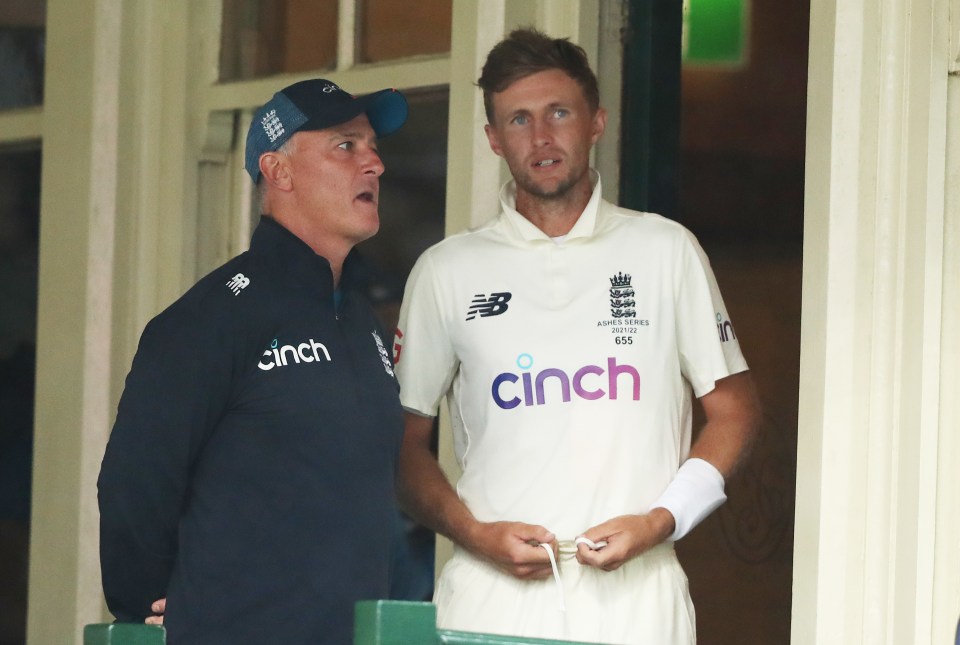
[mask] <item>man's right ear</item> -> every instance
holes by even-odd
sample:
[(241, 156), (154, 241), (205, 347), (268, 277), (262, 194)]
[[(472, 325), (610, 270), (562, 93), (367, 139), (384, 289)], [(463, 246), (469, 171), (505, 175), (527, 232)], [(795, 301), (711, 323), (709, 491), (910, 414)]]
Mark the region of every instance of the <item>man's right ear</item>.
[(267, 152), (262, 154), (259, 160), (259, 168), (262, 175), (262, 180), (267, 182), (272, 186), (282, 190), (290, 190), (292, 186), (286, 155), (276, 152)]
[(484, 130), (486, 135), (491, 149), (497, 156), (503, 157), (502, 151), (502, 147), (500, 144), (498, 134), (494, 126), (489, 124), (484, 124)]

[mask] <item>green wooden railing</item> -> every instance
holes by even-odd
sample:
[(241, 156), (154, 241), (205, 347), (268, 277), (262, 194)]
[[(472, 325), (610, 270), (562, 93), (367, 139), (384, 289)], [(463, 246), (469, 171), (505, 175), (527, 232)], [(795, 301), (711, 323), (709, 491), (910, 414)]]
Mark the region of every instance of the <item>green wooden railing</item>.
[(431, 603), (379, 600), (358, 602), (355, 611), (355, 628), (354, 645), (589, 645), (566, 641), (498, 635), (440, 629), (436, 628), (436, 607)]
[(165, 631), (162, 627), (156, 626), (127, 623), (117, 623), (113, 624), (96, 624), (84, 626), (84, 645), (166, 645)]
[[(436, 608), (432, 603), (378, 600), (357, 602), (355, 613), (354, 645), (589, 645), (568, 641), (528, 638), (436, 629)], [(134, 624), (117, 624), (87, 625), (84, 630), (84, 645), (165, 645), (165, 631), (162, 627)]]

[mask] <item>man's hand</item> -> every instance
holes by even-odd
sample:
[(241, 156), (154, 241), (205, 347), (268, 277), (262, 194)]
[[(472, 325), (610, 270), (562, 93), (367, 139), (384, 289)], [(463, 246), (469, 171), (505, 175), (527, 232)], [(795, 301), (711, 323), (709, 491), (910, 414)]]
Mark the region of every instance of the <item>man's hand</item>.
[(487, 559), (507, 573), (519, 579), (543, 579), (552, 576), (552, 569), (548, 554), (539, 544), (546, 544), (550, 546), (556, 558), (558, 546), (555, 536), (544, 527), (517, 522), (476, 523), (470, 533), (469, 543), (463, 545), (473, 552)]
[(640, 555), (663, 541), (672, 534), (674, 527), (674, 518), (670, 512), (662, 508), (655, 508), (650, 513), (642, 515), (624, 515), (609, 520), (586, 531), (583, 536), (595, 542), (606, 541), (607, 545), (599, 550), (592, 550), (585, 544), (579, 544), (577, 551), (577, 559), (582, 565), (592, 566), (608, 571), (615, 570), (631, 559)]
[(157, 600), (150, 606), (155, 615), (146, 618), (144, 622), (150, 625), (163, 625), (165, 608), (166, 602), (166, 598), (162, 598)]

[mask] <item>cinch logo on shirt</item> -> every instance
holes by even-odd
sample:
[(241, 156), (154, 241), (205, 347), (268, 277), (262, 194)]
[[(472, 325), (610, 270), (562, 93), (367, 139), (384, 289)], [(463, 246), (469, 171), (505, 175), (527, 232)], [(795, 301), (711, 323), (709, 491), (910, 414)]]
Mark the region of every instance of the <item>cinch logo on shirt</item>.
[(321, 343), (316, 342), (311, 338), (308, 342), (304, 342), (297, 345), (286, 345), (278, 347), (278, 339), (273, 339), (271, 347), (263, 352), (263, 358), (257, 365), (261, 370), (268, 371), (276, 367), (286, 366), (292, 362), (298, 364), (302, 362), (310, 363), (320, 361), (322, 354), (326, 361), (330, 362), (332, 360), (326, 347)]
[(471, 320), (475, 318), (478, 313), (482, 317), (494, 316), (502, 314), (507, 311), (508, 307), (507, 303), (512, 297), (511, 292), (494, 292), (488, 297), (484, 294), (476, 294), (471, 302), (466, 320)]
[(546, 368), (535, 374), (528, 370), (533, 366), (533, 356), (525, 353), (518, 356), (517, 364), (523, 372), (519, 375), (508, 372), (501, 373), (492, 381), (491, 394), (496, 404), (503, 409), (512, 409), (520, 405), (529, 406), (547, 404), (549, 389), (551, 401), (570, 402), (572, 393), (583, 399), (596, 400), (605, 397), (616, 400), (620, 394), (620, 386), (625, 386), (634, 400), (640, 400), (640, 376), (638, 370), (630, 365), (619, 365), (615, 357), (607, 357), (606, 369), (598, 365), (586, 365), (576, 370), (572, 376), (559, 368)]
[(730, 340), (734, 340), (737, 338), (733, 328), (732, 323), (728, 320), (724, 320), (722, 314), (718, 312), (716, 315), (719, 338), (721, 342), (726, 342)]

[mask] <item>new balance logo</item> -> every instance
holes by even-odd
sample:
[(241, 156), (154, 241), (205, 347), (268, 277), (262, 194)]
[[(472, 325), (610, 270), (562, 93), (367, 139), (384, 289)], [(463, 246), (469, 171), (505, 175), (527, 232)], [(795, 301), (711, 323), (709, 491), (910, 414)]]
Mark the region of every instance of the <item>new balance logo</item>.
[(493, 316), (503, 314), (508, 308), (507, 302), (512, 298), (511, 292), (494, 292), (488, 297), (484, 294), (476, 294), (471, 302), (466, 320), (471, 320), (475, 318), (478, 313), (482, 317)]
[(245, 276), (242, 273), (238, 273), (225, 284), (234, 292), (235, 296), (239, 295), (240, 291), (250, 284), (250, 279)]

